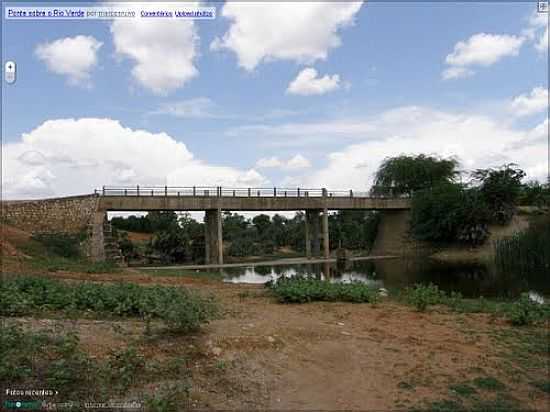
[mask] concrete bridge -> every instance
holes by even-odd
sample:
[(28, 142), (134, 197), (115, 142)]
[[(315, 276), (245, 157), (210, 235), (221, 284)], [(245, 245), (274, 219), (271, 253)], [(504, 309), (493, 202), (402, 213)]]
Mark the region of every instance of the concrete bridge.
[(158, 211), (205, 211), (206, 264), (223, 264), (222, 211), (305, 211), (306, 257), (320, 256), (328, 258), (330, 254), (328, 212), (336, 210), (376, 210), (381, 212), (381, 219), (374, 248), (375, 254), (402, 254), (407, 244), (409, 198), (395, 196), (373, 197), (363, 192), (294, 188), (243, 188), (205, 187), (105, 187), (87, 195), (45, 199), (2, 201), (2, 221), (32, 233), (87, 233), (87, 240), (81, 245), (87, 256), (96, 261), (120, 257), (117, 245), (106, 217), (108, 212), (115, 211), (137, 212)]
[(305, 223), (306, 253), (307, 257), (320, 256), (321, 243), (323, 247), (323, 258), (330, 257), (329, 239), (328, 214), (330, 210), (372, 210), (400, 212), (410, 208), (410, 199), (405, 197), (373, 197), (364, 192), (338, 191), (324, 189), (280, 188), (238, 188), (210, 187), (104, 187), (96, 192), (99, 198), (95, 219), (96, 225), (103, 221), (106, 212), (113, 211), (205, 211), (205, 240), (206, 248), (205, 255), (207, 264), (223, 264), (222, 211), (305, 211)]

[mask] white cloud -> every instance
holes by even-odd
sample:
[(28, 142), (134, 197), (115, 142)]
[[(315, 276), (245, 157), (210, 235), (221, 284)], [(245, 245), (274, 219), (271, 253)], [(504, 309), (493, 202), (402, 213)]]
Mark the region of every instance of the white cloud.
[(152, 114), (165, 114), (183, 118), (217, 118), (223, 116), (217, 112), (217, 107), (211, 99), (204, 97), (195, 98), (174, 102), (163, 103), (158, 110), (151, 113)]
[(54, 73), (61, 75), (67, 76), (69, 84), (74, 85), (89, 86), (90, 74), (91, 70), (97, 65), (97, 53), (103, 43), (90, 36), (79, 35), (74, 37), (69, 37), (58, 39), (54, 41), (40, 44), (35, 48), (35, 55), (46, 64), (47, 68)]
[(293, 157), (287, 161), (286, 165), (286, 169), (293, 170), (302, 169), (311, 167), (311, 164), (309, 160), (303, 156), (299, 154), (298, 154)]
[(528, 94), (523, 94), (514, 98), (510, 104), (510, 108), (513, 113), (518, 116), (525, 116), (541, 112), (548, 108), (548, 89), (541, 87), (536, 87)]
[(322, 77), (318, 77), (318, 72), (313, 68), (304, 68), (288, 86), (287, 93), (307, 96), (308, 95), (321, 95), (336, 90), (340, 88), (340, 78), (338, 74), (330, 75), (326, 75)]
[(474, 71), (471, 70), (464, 67), (450, 67), (446, 69), (445, 69), (442, 74), (442, 78), (445, 80), (468, 77), (473, 75)]
[(3, 159), (2, 190), (5, 198), (26, 198), (86, 193), (103, 185), (194, 185), (259, 186), (269, 182), (254, 169), (247, 170), (211, 165), (203, 161), (195, 159), (184, 143), (179, 142), (165, 133), (152, 133), (145, 130), (135, 130), (122, 126), (117, 120), (97, 118), (48, 120), (29, 132), (22, 135), (19, 141), (3, 145)]
[(284, 170), (296, 170), (303, 169), (311, 167), (311, 162), (301, 154), (298, 154), (286, 160), (282, 160), (275, 156), (266, 158), (262, 158), (257, 161), (256, 167), (261, 168), (278, 168)]
[(548, 15), (545, 13), (539, 13), (535, 10), (530, 17), (529, 22), (527, 28), (523, 31), (523, 35), (534, 44), (535, 49), (541, 53), (548, 53), (548, 39), (549, 35), (548, 26)]
[(374, 174), (382, 160), (386, 157), (404, 154), (434, 153), (444, 156), (458, 156), (463, 168), (469, 170), (494, 166), (512, 162), (519, 164), (528, 174), (529, 178), (545, 179), (547, 163), (547, 152), (546, 139), (541, 139), (543, 124), (534, 129), (517, 129), (509, 127), (497, 119), (475, 114), (445, 112), (419, 107), (404, 107), (382, 114), (378, 120), (374, 120), (376, 130), (372, 133), (365, 133), (365, 138), (359, 143), (350, 145), (337, 152), (329, 154), (327, 167), (303, 178), (300, 184), (315, 187), (323, 187), (365, 190), (371, 186)]
[(262, 158), (257, 161), (256, 166), (259, 168), (277, 168), (282, 167), (283, 163), (278, 157), (274, 156), (272, 157), (266, 158)]
[[(133, 77), (139, 84), (157, 94), (165, 94), (181, 87), (199, 74), (195, 64), (199, 39), (193, 20), (171, 20), (167, 22), (162, 19), (114, 19), (111, 28), (116, 55), (131, 59), (135, 64), (132, 70)], [(139, 13), (144, 7), (153, 10), (161, 7), (166, 10), (177, 7), (173, 4), (156, 2), (148, 5), (140, 4), (135, 11)], [(124, 4), (125, 8), (132, 7), (131, 4)]]
[(450, 67), (445, 70), (442, 75), (444, 79), (451, 79), (473, 74), (473, 71), (468, 68), (479, 66), (486, 67), (494, 64), (505, 57), (512, 56), (517, 56), (521, 47), (525, 40), (524, 36), (490, 34), (484, 33), (478, 33), (471, 36), (468, 40), (458, 42), (454, 47), (453, 52), (446, 57), (445, 61)]
[[(263, 141), (276, 142), (281, 147), (294, 147), (309, 151), (313, 147), (340, 147), (327, 155), (328, 166), (297, 176), (287, 176), (286, 182), (294, 186), (323, 187), (342, 189), (367, 190), (380, 163), (385, 157), (408, 153), (433, 153), (444, 156), (458, 156), (463, 168), (469, 170), (494, 166), (512, 162), (517, 163), (527, 172), (530, 178), (545, 179), (547, 163), (547, 150), (548, 122), (544, 122), (532, 129), (514, 127), (504, 119), (476, 113), (439, 111), (428, 107), (407, 106), (400, 107), (360, 119), (341, 119), (316, 123), (292, 123), (262, 127), (258, 124), (250, 134)], [(347, 131), (340, 136), (332, 134), (334, 130)], [(312, 130), (311, 139), (305, 139)]]
[(216, 38), (211, 44), (211, 49), (216, 50), (226, 49), (232, 51), (237, 55), (240, 66), (250, 71), (262, 62), (279, 59), (295, 61), (301, 63), (310, 63), (327, 57), (329, 50), (341, 46), (341, 40), (338, 34), (338, 30), (353, 23), (354, 17), (362, 6), (362, 2), (225, 2), (221, 15), (231, 21), (231, 26), (222, 38)]

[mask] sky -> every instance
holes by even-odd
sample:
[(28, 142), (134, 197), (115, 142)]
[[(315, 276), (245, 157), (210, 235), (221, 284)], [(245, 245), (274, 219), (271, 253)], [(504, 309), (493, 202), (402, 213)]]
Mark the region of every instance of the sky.
[[(395, 155), (424, 153), (457, 157), (463, 170), (491, 167), (514, 162), (526, 171), (529, 179), (546, 180), (548, 165), (548, 14), (537, 13), (536, 1), (500, 3), (368, 2), (252, 2), (200, 3), (217, 9), (215, 20), (2, 21), (2, 58), (17, 63), (17, 81), (13, 84), (2, 83), (2, 195), (4, 199), (28, 199), (89, 193), (102, 186), (168, 185), (172, 186), (291, 187), (367, 190), (382, 159)], [(166, 2), (147, 7), (167, 7)], [(46, 4), (25, 2), (25, 6)]]

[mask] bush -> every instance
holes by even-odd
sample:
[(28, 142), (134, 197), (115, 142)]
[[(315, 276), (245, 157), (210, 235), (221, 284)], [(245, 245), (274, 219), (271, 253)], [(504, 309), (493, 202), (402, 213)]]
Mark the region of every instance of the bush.
[(81, 257), (81, 251), (80, 244), (83, 239), (84, 241), (84, 235), (79, 235), (60, 233), (51, 233), (49, 234), (35, 234), (32, 238), (45, 246), (47, 252), (67, 258), (77, 258)]
[(66, 310), (89, 311), (99, 314), (140, 317), (146, 319), (160, 319), (173, 330), (186, 332), (198, 329), (202, 323), (206, 323), (217, 315), (217, 305), (210, 299), (204, 298), (183, 288), (165, 287), (160, 286), (144, 287), (129, 283), (103, 284), (88, 283), (68, 284), (61, 281), (35, 277), (17, 277), (4, 280), (0, 285), (0, 315), (15, 315), (52, 310)]
[(529, 325), (538, 321), (545, 317), (545, 307), (542, 305), (531, 300), (528, 293), (523, 293), (517, 301), (512, 306), (508, 315), (509, 319), (513, 325), (520, 326)]
[(48, 387), (62, 389), (64, 395), (69, 396), (89, 392), (95, 376), (95, 372), (89, 358), (78, 348), (79, 340), (77, 334), (69, 333), (65, 335), (53, 335), (42, 332), (33, 332), (23, 331), (20, 327), (13, 325), (5, 325), (0, 330), (0, 385), (19, 385), (25, 382), (39, 382), (46, 383)]
[[(415, 306), (419, 311), (424, 311), (429, 305), (433, 305), (442, 303), (445, 299), (445, 293), (439, 290), (438, 286), (431, 283), (427, 285), (417, 284), (414, 287), (405, 289), (405, 296), (408, 303)], [(453, 299), (457, 299), (459, 295), (453, 295)]]
[(322, 280), (306, 276), (296, 276), (292, 277), (285, 277), (279, 278), (276, 282), (268, 283), (266, 286), (270, 288), (272, 292), (281, 303), (304, 303), (314, 301), (341, 301), (357, 303), (361, 303), (365, 302), (376, 303), (377, 299), (377, 291), (360, 282), (342, 283), (332, 283), (326, 280)]
[(439, 185), (431, 189), (415, 192), (412, 200), (411, 221), (411, 228), (413, 236), (419, 240), (435, 242), (447, 242), (460, 241), (474, 246), (482, 243), (488, 236), (489, 215), (486, 211), (486, 206), (480, 193), (477, 189), (466, 189), (459, 185), (449, 183)]

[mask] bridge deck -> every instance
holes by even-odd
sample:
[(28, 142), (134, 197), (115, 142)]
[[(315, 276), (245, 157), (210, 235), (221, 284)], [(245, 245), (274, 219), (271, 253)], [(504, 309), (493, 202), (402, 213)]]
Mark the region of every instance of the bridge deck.
[(321, 209), (334, 210), (354, 209), (359, 210), (404, 210), (410, 208), (410, 199), (405, 197), (373, 197), (366, 194), (349, 191), (330, 191), (326, 189), (301, 189), (261, 188), (231, 189), (219, 187), (204, 188), (200, 187), (157, 187), (153, 188), (136, 186), (131, 188), (105, 188), (95, 192), (100, 194), (99, 209), (109, 211), (140, 211), (163, 210), (186, 211), (201, 211), (215, 209), (238, 211), (287, 211)]

